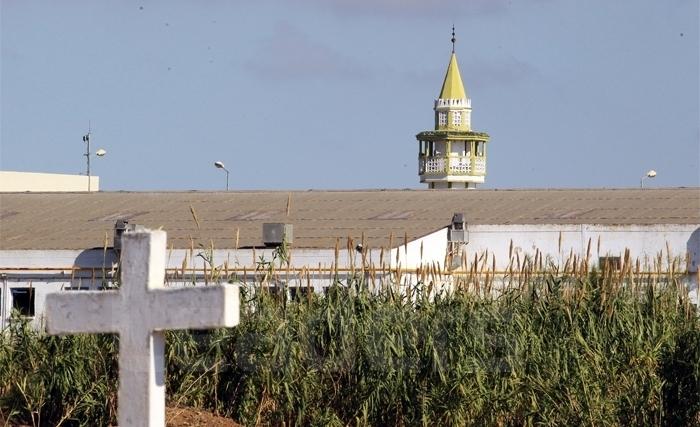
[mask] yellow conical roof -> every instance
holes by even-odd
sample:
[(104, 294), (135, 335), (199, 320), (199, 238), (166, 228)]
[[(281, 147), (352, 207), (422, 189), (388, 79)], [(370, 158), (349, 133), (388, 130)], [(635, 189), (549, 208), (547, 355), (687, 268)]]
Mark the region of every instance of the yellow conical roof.
[(466, 92), (461, 77), (455, 53), (453, 51), (439, 97), (439, 99), (466, 99), (467, 97)]

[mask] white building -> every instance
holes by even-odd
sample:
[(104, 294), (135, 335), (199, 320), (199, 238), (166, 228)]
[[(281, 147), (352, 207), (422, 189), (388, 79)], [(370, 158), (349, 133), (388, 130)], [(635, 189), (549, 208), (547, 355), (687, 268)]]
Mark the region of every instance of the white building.
[[(294, 295), (297, 286), (310, 286), (319, 292), (337, 276), (343, 279), (361, 273), (369, 280), (399, 280), (403, 284), (415, 283), (428, 270), (441, 274), (439, 281), (449, 283), (452, 277), (479, 267), (503, 276), (513, 269), (514, 262), (532, 261), (562, 268), (571, 257), (588, 258), (589, 269), (606, 262), (614, 266), (624, 263), (625, 250), (644, 272), (668, 268), (669, 258), (677, 271), (682, 271), (695, 298), (700, 257), (700, 188), (676, 188), (670, 189), (494, 190), (457, 191), (441, 190), (302, 191), (292, 192), (140, 192), (39, 194), (35, 193), (0, 193), (0, 320), (5, 325), (13, 307), (40, 320), (46, 293), (61, 290), (97, 289), (110, 285), (118, 264), (118, 253), (113, 249), (116, 222), (127, 219), (129, 227), (136, 225), (168, 231), (168, 282), (177, 285), (225, 280), (287, 284)], [(282, 251), (274, 245), (281, 240), (286, 229), (290, 255), (289, 264), (278, 262)], [(267, 238), (263, 237), (263, 224), (289, 224), (268, 230)], [(465, 226), (453, 225), (453, 214), (463, 214)], [(272, 274), (268, 262), (276, 264)], [(655, 265), (660, 255), (663, 266)]]
[(0, 171), (0, 192), (70, 192), (99, 191), (99, 176), (94, 176), (47, 173), (6, 171)]

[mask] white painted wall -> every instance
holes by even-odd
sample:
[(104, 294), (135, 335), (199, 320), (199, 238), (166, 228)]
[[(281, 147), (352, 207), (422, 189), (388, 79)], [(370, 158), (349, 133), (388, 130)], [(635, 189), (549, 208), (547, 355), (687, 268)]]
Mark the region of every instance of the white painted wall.
[[(50, 173), (19, 172), (11, 171), (0, 171), (0, 192), (84, 192), (88, 191), (88, 177), (83, 175), (56, 174)], [(99, 176), (90, 176), (90, 192), (99, 191)]]
[(439, 268), (443, 268), (445, 259), (447, 252), (447, 227), (434, 232), (393, 249), (391, 249), (389, 259), (391, 268), (415, 269), (423, 265), (430, 265), (435, 264)]
[(467, 225), (469, 236), (469, 243), (466, 249), (470, 260), (475, 253), (479, 255), (488, 250), (490, 256), (496, 256), (496, 269), (506, 269), (509, 261), (509, 248), (512, 240), (514, 253), (533, 256), (538, 249), (543, 254), (544, 258), (548, 257), (558, 265), (563, 264), (570, 253), (580, 256), (585, 256), (590, 239), (591, 245), (591, 259), (596, 260), (601, 256), (620, 256), (629, 248), (632, 259), (639, 258), (643, 265), (644, 261), (651, 262), (661, 250), (665, 259), (668, 247), (672, 256), (679, 256), (685, 260), (686, 254), (690, 255), (690, 271), (696, 271), (700, 260), (700, 225), (644, 225), (624, 226), (584, 224), (580, 225)]
[[(514, 254), (533, 257), (537, 249), (554, 263), (561, 266), (569, 255), (585, 256), (589, 240), (591, 244), (591, 266), (597, 265), (598, 256), (622, 256), (626, 248), (630, 249), (632, 258), (639, 258), (643, 267), (652, 269), (651, 262), (661, 250), (664, 263), (669, 249), (672, 256), (680, 256), (684, 269), (686, 256), (689, 261), (688, 269), (692, 272), (686, 279), (693, 299), (697, 299), (698, 281), (697, 271), (700, 264), (700, 225), (678, 225), (620, 226), (587, 224), (581, 225), (514, 225), (467, 225), (469, 243), (464, 248), (468, 262), (488, 252), (489, 260), (487, 265), (491, 266), (495, 256), (496, 270), (505, 271), (509, 262), (508, 252), (512, 241)], [(4, 326), (12, 308), (11, 287), (35, 287), (36, 314), (42, 313), (45, 294), (67, 287), (87, 286), (91, 289), (97, 289), (103, 284), (102, 273), (109, 279), (116, 261), (113, 251), (93, 250), (80, 251), (57, 250), (53, 251), (0, 251), (0, 282), (2, 286), (0, 297), (0, 320)], [(442, 270), (447, 253), (447, 227), (384, 252), (379, 249), (367, 251), (363, 262), (376, 268), (376, 278), (382, 279), (382, 262), (387, 268), (414, 270), (420, 267), (435, 266)], [(291, 286), (311, 284), (318, 293), (332, 281), (336, 256), (335, 249), (294, 249), (291, 253), (290, 266), (293, 270), (279, 277)], [(169, 269), (179, 269), (185, 264), (185, 276), (174, 277), (172, 270), (167, 281), (172, 286), (179, 286), (193, 282), (203, 283), (202, 269), (205, 264), (203, 250), (174, 250), (167, 253), (166, 262)], [(259, 279), (265, 272), (254, 273), (261, 256), (270, 262), (273, 258), (273, 249), (244, 249), (232, 250), (220, 249), (213, 252), (213, 266), (220, 267), (227, 265), (232, 269), (246, 267), (247, 280), (251, 280), (255, 273)], [(343, 249), (338, 252), (337, 264), (342, 269), (338, 273), (343, 281), (362, 267), (363, 255), (356, 250)], [(403, 274), (402, 283), (416, 283), (416, 274)], [(73, 266), (96, 269), (76, 273), (71, 270)], [(308, 268), (308, 276), (294, 269)]]

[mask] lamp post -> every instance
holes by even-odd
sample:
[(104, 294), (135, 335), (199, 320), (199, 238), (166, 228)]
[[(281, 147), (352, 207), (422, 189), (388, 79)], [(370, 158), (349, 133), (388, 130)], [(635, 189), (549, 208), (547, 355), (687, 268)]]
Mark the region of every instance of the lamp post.
[(216, 161), (215, 163), (214, 161), (214, 166), (219, 169), (223, 169), (226, 173), (226, 191), (230, 190), (229, 189), (229, 172), (227, 168), (225, 167), (224, 163), (220, 161)]
[[(91, 152), (90, 148), (91, 136), (91, 130), (89, 126), (88, 133), (82, 137), (83, 140), (86, 144), (86, 151), (84, 155), (86, 158), (87, 167), (86, 174), (88, 178), (88, 192), (92, 191), (91, 190), (91, 181), (90, 160)], [(106, 150), (102, 149), (98, 149), (95, 154), (99, 157), (103, 157), (106, 153)]]
[(640, 188), (643, 189), (644, 187), (644, 179), (647, 178), (652, 178), (656, 177), (657, 173), (655, 170), (651, 169), (640, 179)]

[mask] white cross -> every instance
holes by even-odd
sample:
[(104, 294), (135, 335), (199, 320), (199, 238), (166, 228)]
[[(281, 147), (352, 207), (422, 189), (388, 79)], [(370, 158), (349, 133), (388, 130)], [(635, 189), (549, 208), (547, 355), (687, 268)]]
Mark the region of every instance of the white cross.
[(164, 336), (164, 329), (201, 329), (236, 326), (239, 320), (239, 292), (237, 286), (229, 285), (168, 289), (164, 288), (166, 233), (162, 231), (146, 231), (124, 233), (121, 260), (121, 286), (119, 290), (51, 293), (47, 296), (45, 308), (47, 333), (52, 334), (99, 333), (119, 333), (119, 367), (118, 422), (120, 427), (133, 426), (165, 426)]

